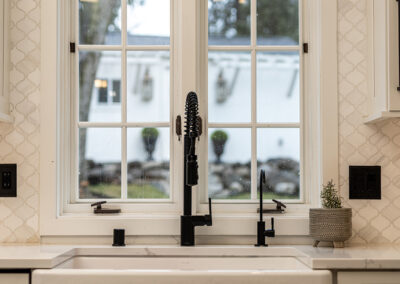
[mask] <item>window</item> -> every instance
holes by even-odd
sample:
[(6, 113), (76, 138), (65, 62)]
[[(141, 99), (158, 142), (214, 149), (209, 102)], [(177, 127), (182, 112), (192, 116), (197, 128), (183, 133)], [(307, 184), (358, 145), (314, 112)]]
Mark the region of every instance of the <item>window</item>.
[[(265, 191), (268, 198), (284, 199), (289, 205), (288, 214), (278, 218), (284, 234), (306, 235), (307, 208), (318, 205), (318, 189), (322, 183), (337, 176), (336, 39), (336, 1), (296, 0), (209, 0), (205, 1), (149, 0), (72, 0), (66, 1), (42, 0), (42, 64), (43, 96), (47, 106), (42, 108), (41, 142), (46, 150), (41, 152), (41, 203), (50, 205), (41, 209), (42, 235), (77, 234), (107, 234), (115, 222), (123, 220), (124, 227), (132, 224), (131, 234), (179, 235), (179, 215), (182, 210), (183, 184), (183, 143), (176, 134), (175, 119), (179, 114), (183, 117), (186, 94), (191, 90), (199, 94), (200, 115), (203, 119), (203, 133), (198, 144), (199, 174), (201, 178), (193, 196), (193, 213), (201, 213), (208, 210), (205, 204), (208, 196), (213, 197), (216, 226), (202, 232), (206, 234), (253, 234), (257, 205), (258, 171), (265, 169), (271, 181)], [(124, 219), (93, 217), (89, 204), (100, 199), (115, 203), (122, 209)], [(303, 42), (310, 42), (310, 54), (303, 54)], [(70, 51), (70, 42), (75, 43), (75, 53)]]
[[(71, 95), (78, 100), (79, 115), (76, 128), (71, 130), (78, 138), (78, 148), (70, 148), (77, 161), (71, 164), (71, 178), (77, 181), (77, 190), (70, 193), (70, 203), (84, 203), (96, 199), (107, 199), (114, 202), (167, 201), (174, 203), (171, 193), (171, 169), (174, 163), (170, 145), (176, 144), (176, 136), (172, 135), (171, 122), (179, 113), (170, 107), (170, 102), (177, 102), (178, 98), (170, 95), (173, 74), (171, 66), (172, 56), (170, 18), (172, 1), (149, 0), (141, 1), (104, 0), (99, 1), (71, 0), (71, 7), (77, 4), (78, 15), (72, 20), (73, 40), (76, 44), (76, 53), (71, 55), (78, 62), (72, 67), (77, 74), (77, 94)], [(207, 129), (202, 137), (207, 138), (208, 156), (207, 174), (200, 181), (199, 190), (204, 197), (208, 196), (217, 201), (244, 202), (257, 203), (257, 177), (261, 168), (267, 171), (266, 200), (274, 198), (302, 202), (302, 190), (300, 178), (302, 172), (301, 153), (301, 125), (302, 69), (301, 34), (302, 26), (299, 16), (302, 10), (299, 0), (226, 0), (220, 1), (208, 0), (207, 8), (201, 7), (208, 13), (207, 22), (208, 40), (203, 40), (202, 46), (208, 41), (208, 48), (200, 51), (208, 54), (207, 70), (196, 71), (200, 77), (208, 77), (207, 92), (197, 94), (207, 107), (205, 112)], [(96, 90), (98, 104), (93, 103)], [(184, 64), (180, 72), (186, 73)], [(150, 20), (157, 15), (157, 21)], [(183, 194), (176, 187), (177, 194)]]
[(257, 201), (257, 178), (261, 169), (266, 170), (267, 180), (264, 190), (266, 199), (283, 199), (302, 202), (302, 190), (300, 177), (303, 172), (301, 153), (302, 143), (301, 136), (303, 120), (301, 110), (303, 80), (302, 24), (298, 15), (302, 12), (302, 2), (295, 0), (240, 0), (208, 0), (208, 151), (208, 196), (216, 199)]
[(111, 98), (112, 96), (112, 102), (115, 103), (120, 103), (121, 101), (121, 89), (120, 84), (121, 86), (121, 81), (119, 80), (113, 80), (112, 83), (112, 93)]
[(108, 84), (107, 80), (101, 79), (96, 79), (94, 84), (98, 91), (98, 103), (108, 103)]
[[(105, 199), (121, 201), (140, 199), (170, 199), (170, 168), (172, 164), (170, 160), (170, 70), (170, 2), (155, 0), (135, 1), (107, 0), (98, 1), (76, 0), (70, 1), (72, 6), (77, 5), (78, 15), (71, 23), (77, 26), (75, 35), (77, 64), (74, 66), (77, 74), (78, 93), (75, 97), (79, 102), (79, 117), (76, 129), (71, 129), (79, 140), (78, 149), (71, 149), (77, 156), (78, 163), (71, 165), (72, 178), (78, 174), (78, 192), (71, 193), (71, 202), (84, 202), (95, 199)], [(93, 103), (93, 93), (97, 89), (98, 104)], [(152, 21), (153, 14), (158, 10), (157, 21)]]
[[(120, 103), (121, 101), (121, 90), (120, 86), (121, 82), (120, 80), (110, 80), (112, 83), (111, 87), (111, 91), (108, 90), (109, 86), (109, 84), (108, 80), (104, 79), (95, 79), (94, 84), (95, 89), (97, 89), (97, 101), (99, 104)], [(90, 111), (94, 112), (94, 109), (90, 109)]]

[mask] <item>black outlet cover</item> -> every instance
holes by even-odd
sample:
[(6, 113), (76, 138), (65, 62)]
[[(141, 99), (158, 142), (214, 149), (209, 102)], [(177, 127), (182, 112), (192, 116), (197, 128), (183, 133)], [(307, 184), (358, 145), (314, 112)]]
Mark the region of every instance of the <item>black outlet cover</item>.
[(17, 197), (17, 165), (15, 164), (0, 164), (0, 197)]
[(381, 166), (349, 166), (349, 199), (374, 199), (378, 200), (381, 199)]

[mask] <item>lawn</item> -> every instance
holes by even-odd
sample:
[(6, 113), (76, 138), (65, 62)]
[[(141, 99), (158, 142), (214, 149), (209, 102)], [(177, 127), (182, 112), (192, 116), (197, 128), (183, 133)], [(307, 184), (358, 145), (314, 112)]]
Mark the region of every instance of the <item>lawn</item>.
[[(149, 184), (142, 185), (132, 184), (128, 184), (128, 198), (133, 199), (165, 199), (169, 197), (166, 194), (162, 192), (156, 187)], [(103, 198), (107, 199), (120, 198), (120, 193), (121, 189), (120, 185), (100, 184), (99, 185), (91, 186), (90, 185), (88, 189), (91, 194), (97, 198)], [(277, 195), (273, 193), (269, 192), (268, 193), (264, 193), (263, 197), (265, 200), (272, 199), (277, 199), (281, 200), (290, 199), (295, 199), (298, 197), (294, 196)], [(222, 200), (222, 199), (229, 200), (237, 200), (241, 199), (246, 200), (250, 199), (250, 193), (242, 193), (237, 195), (231, 196), (224, 198), (215, 198)]]
[[(266, 200), (276, 199), (279, 200), (291, 199), (295, 199), (299, 198), (296, 196), (282, 195), (278, 195), (268, 192), (270, 193), (264, 193), (263, 195), (263, 199)], [(243, 193), (236, 195), (227, 197), (225, 198), (217, 198), (226, 200), (230, 199), (235, 200), (242, 199), (246, 199), (244, 200), (250, 199), (250, 193)], [(259, 193), (258, 196), (259, 198)]]
[[(132, 184), (128, 184), (128, 198), (133, 199), (165, 199), (169, 197), (154, 186), (148, 184), (142, 185)], [(122, 197), (120, 196), (121, 189), (120, 185), (100, 184), (99, 185), (91, 186), (90, 185), (88, 189), (91, 194), (99, 198), (118, 198)]]

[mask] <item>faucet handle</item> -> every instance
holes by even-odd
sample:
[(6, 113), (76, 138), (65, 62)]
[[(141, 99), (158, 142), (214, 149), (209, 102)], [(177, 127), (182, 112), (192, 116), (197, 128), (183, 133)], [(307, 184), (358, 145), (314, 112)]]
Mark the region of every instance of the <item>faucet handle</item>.
[(265, 232), (265, 236), (268, 237), (273, 237), (271, 238), (275, 237), (274, 221), (274, 219), (272, 216), (271, 221), (271, 229), (266, 230)]
[(207, 226), (212, 226), (212, 199), (210, 198), (208, 199), (209, 203), (209, 214), (204, 216), (206, 223)]

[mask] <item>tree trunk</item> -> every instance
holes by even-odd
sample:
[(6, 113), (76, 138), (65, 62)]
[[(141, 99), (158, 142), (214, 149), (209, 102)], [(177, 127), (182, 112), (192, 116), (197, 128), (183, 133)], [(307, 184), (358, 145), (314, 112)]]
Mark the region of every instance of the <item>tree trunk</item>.
[[(119, 1), (101, 0), (96, 4), (85, 4), (85, 9), (80, 10), (80, 21), (82, 26), (86, 27), (95, 28), (93, 32), (87, 31), (84, 33), (81, 32), (80, 41), (83, 43), (87, 43), (104, 44), (109, 26), (113, 24), (118, 15)], [(101, 53), (97, 52), (81, 52), (79, 55), (79, 93), (79, 121), (88, 121), (93, 90), (97, 71), (101, 57)], [(88, 173), (88, 164), (85, 158), (86, 150), (86, 139), (87, 130), (82, 128), (79, 132), (79, 159), (80, 181), (87, 181)]]

